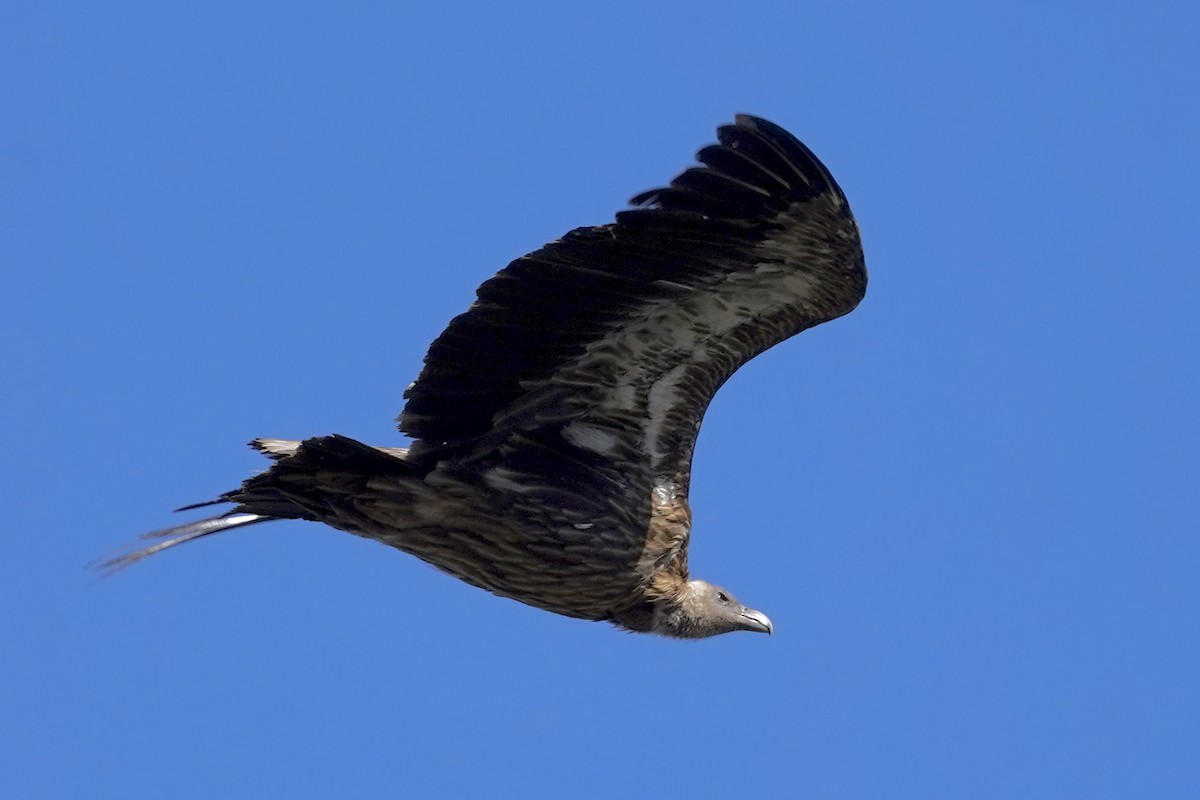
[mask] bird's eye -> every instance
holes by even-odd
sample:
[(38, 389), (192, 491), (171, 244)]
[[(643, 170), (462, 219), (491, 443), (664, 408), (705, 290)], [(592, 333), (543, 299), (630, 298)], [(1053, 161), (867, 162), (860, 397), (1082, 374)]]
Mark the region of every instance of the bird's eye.
[(729, 600), (728, 596), (723, 592), (718, 592), (717, 597), (718, 601), (722, 603), (727, 603)]

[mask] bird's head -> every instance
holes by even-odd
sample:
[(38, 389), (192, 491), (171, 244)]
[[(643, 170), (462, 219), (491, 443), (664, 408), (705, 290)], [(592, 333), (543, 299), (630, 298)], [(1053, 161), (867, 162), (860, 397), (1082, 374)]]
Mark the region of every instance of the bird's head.
[(662, 635), (680, 638), (703, 638), (740, 630), (767, 633), (772, 633), (772, 624), (767, 616), (740, 603), (726, 590), (702, 580), (693, 580), (686, 583), (678, 602), (663, 607), (657, 612), (653, 630)]

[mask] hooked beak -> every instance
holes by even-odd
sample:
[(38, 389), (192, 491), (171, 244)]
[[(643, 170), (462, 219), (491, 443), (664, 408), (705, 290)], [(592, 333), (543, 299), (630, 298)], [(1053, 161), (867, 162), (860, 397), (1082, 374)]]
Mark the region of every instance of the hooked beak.
[(754, 632), (772, 633), (773, 627), (769, 618), (761, 612), (747, 608), (742, 611), (740, 617), (741, 629)]

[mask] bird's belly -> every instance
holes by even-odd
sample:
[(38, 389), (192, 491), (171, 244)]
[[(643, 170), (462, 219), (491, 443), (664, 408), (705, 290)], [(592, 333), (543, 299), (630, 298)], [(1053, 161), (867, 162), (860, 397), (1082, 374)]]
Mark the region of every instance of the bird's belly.
[(530, 496), (502, 496), (472, 487), (390, 482), (371, 486), (371, 494), (358, 498), (359, 523), (353, 532), (382, 542), (413, 555), (466, 582), (502, 596), (563, 615), (594, 620), (607, 619), (645, 587), (638, 575), (641, 536), (615, 510), (609, 514), (591, 514), (585, 522), (567, 509), (555, 508)]

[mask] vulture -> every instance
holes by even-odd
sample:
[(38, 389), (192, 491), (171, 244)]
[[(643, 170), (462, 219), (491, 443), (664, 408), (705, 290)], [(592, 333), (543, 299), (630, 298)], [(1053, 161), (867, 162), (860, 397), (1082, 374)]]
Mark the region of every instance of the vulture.
[(395, 547), (479, 588), (558, 614), (671, 637), (700, 638), (735, 631), (772, 632), (771, 620), (716, 585), (689, 576), (688, 555), (692, 517), (688, 502), (692, 456), (702, 418), (714, 394), (741, 365), (778, 342), (851, 311), (865, 294), (866, 272), (859, 231), (845, 196), (825, 166), (793, 135), (764, 119), (738, 114), (670, 185), (636, 195), (611, 224), (580, 228), (513, 262), (479, 287), (473, 305), (451, 321), (430, 347), (397, 421), (410, 447), (375, 447), (336, 434), (297, 441), (262, 438), (250, 443), (274, 464), (214, 500), (179, 510), (230, 503), (225, 513), (145, 535), (138, 548), (101, 565), (114, 571), (162, 550), (219, 532), (282, 519), (311, 520)]

